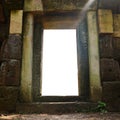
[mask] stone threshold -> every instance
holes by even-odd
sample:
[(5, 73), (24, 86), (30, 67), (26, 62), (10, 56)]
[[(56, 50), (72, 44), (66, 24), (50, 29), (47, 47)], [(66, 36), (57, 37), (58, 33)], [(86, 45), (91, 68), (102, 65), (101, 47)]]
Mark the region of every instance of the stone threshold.
[(16, 111), (17, 113), (21, 113), (22, 115), (22, 113), (27, 114), (35, 113), (50, 114), (55, 114), (70, 113), (86, 112), (90, 112), (92, 108), (93, 110), (97, 105), (96, 103), (88, 102), (36, 102), (34, 103), (18, 103), (16, 107)]

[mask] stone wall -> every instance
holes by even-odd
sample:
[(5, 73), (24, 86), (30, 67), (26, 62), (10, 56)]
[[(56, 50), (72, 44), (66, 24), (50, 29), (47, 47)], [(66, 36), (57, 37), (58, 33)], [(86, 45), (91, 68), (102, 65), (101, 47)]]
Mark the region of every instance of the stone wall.
[[(7, 18), (4, 22), (0, 22), (0, 56), (0, 111), (11, 111), (11, 112), (15, 110), (16, 106), (16, 102), (18, 101), (19, 90), (20, 82), (21, 64), (21, 57), (22, 39), (20, 34), (9, 34), (9, 17), (7, 17)], [(10, 16), (9, 14), (8, 16)]]
[(15, 106), (19, 90), (20, 81), (20, 77), (21, 69), (20, 71), (21, 55), (21, 50), (22, 44), (21, 39), (21, 35), (16, 35), (12, 34), (14, 35), (9, 35), (7, 40), (5, 40), (2, 42), (0, 54), (0, 102), (0, 110), (4, 110), (8, 109), (10, 111), (15, 109)]
[[(19, 102), (18, 97), (19, 97), (21, 76), (21, 70), (22, 50), (23, 46), (21, 33), (17, 33), (17, 34), (10, 30), (11, 34), (9, 34), (9, 28), (10, 24), (9, 19), (5, 22), (0, 22), (0, 75), (0, 111), (15, 111), (16, 107), (16, 103)], [(101, 81), (103, 90), (102, 93), (102, 101), (106, 102), (109, 110), (118, 111), (120, 111), (120, 104), (119, 106), (120, 100), (120, 48), (120, 37), (118, 33), (117, 34), (117, 38), (115, 33), (114, 32), (116, 28), (116, 24), (112, 25), (112, 26), (114, 30), (112, 32), (99, 34), (100, 59), (100, 63)], [(78, 41), (79, 42), (80, 42), (82, 47), (78, 46), (78, 50), (79, 48), (81, 50), (79, 54), (83, 54), (81, 52), (82, 50), (85, 54), (82, 55), (81, 61), (83, 61), (82, 65), (77, 67), (83, 67), (82, 71), (83, 70), (80, 74), (84, 74), (83, 79), (80, 75), (83, 84), (87, 84), (87, 89), (89, 85), (88, 55), (87, 46), (88, 48), (88, 43), (86, 43), (87, 39), (88, 39), (87, 30), (87, 24), (85, 20), (84, 22), (80, 23), (79, 29), (77, 32), (79, 33), (77, 37), (82, 40)], [(81, 10), (81, 3), (77, 0), (71, 0), (71, 4), (67, 1), (61, 0), (57, 3), (56, 0), (45, 0), (47, 1), (43, 1), (43, 7), (46, 11), (50, 11), (61, 10), (62, 8), (62, 11), (67, 10)], [(99, 7), (102, 8), (110, 9), (112, 7), (108, 4), (108, 8), (105, 7), (105, 3), (101, 0), (100, 1)], [(89, 92), (86, 88), (83, 88), (82, 94), (89, 96)], [(119, 10), (117, 11), (115, 7), (111, 9), (115, 14), (119, 14)], [(25, 6), (24, 11), (30, 11), (27, 6), (26, 8)], [(33, 2), (32, 2), (29, 4), (34, 4), (32, 5), (38, 4)], [(112, 13), (113, 21), (115, 21), (114, 16)], [(84, 3), (88, 0), (85, 0), (82, 4), (82, 8)], [(37, 11), (41, 12), (42, 9), (42, 5), (40, 10)], [(30, 14), (33, 15), (32, 9)], [(21, 28), (19, 32), (23, 31), (22, 30)], [(30, 1), (26, 0), (26, 3)], [(120, 29), (119, 27), (116, 31)], [(35, 10), (39, 8), (39, 7), (36, 8)], [(14, 24), (14, 21), (11, 23)], [(51, 5), (51, 3), (55, 3)], [(8, 14), (8, 18), (10, 18), (9, 16)], [(21, 26), (22, 28), (22, 24), (21, 22)], [(26, 58), (27, 62), (28, 58)], [(116, 6), (115, 3), (114, 6)], [(16, 26), (15, 24), (14, 27)]]
[(99, 36), (100, 52), (100, 62), (101, 68), (100, 66), (101, 74), (101, 80), (103, 91), (102, 90), (103, 95), (102, 97), (103, 101), (107, 103), (107, 108), (112, 111), (120, 111), (120, 104), (119, 106), (120, 100), (120, 69), (120, 39), (118, 36), (117, 38), (112, 35), (114, 34), (103, 34)]
[[(120, 0), (115, 0), (117, 1), (111, 0), (99, 0), (98, 7), (100, 9), (106, 9), (111, 10), (112, 14), (112, 18), (113, 20), (112, 24), (106, 24), (108, 27), (109, 25), (113, 28), (113, 32), (111, 34), (109, 33), (100, 34), (99, 38), (100, 50), (100, 55), (101, 73), (101, 79), (103, 90), (103, 98), (101, 99), (107, 103), (108, 109), (112, 110), (113, 111), (120, 111), (120, 104), (119, 106), (120, 100), (120, 64), (120, 21), (119, 23), (120, 16), (119, 18), (120, 10)], [(105, 18), (106, 20), (106, 17)]]

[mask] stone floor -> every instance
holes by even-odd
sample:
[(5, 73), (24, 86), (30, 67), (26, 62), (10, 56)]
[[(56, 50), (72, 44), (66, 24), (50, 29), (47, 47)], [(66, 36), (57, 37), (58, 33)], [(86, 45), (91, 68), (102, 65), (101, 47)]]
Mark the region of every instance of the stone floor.
[(108, 113), (104, 114), (100, 113), (75, 113), (73, 114), (61, 114), (57, 115), (43, 114), (8, 114), (4, 115), (6, 114), (1, 114), (0, 116), (0, 120), (120, 120), (120, 113)]

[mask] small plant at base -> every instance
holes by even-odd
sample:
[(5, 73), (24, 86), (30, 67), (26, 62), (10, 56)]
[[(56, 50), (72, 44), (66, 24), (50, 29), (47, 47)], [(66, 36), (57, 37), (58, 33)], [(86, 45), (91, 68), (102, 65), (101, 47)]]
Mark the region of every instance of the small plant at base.
[(106, 107), (106, 103), (101, 101), (98, 101), (98, 102), (97, 106), (95, 110), (96, 112), (107, 113)]

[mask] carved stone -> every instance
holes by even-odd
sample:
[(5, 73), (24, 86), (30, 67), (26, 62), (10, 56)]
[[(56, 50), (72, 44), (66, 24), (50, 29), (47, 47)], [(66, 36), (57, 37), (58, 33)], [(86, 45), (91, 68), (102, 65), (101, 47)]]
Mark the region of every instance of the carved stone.
[(0, 70), (0, 80), (3, 86), (4, 85), (15, 85), (15, 86), (19, 85), (20, 80), (19, 82), (20, 78), (20, 61), (14, 60), (9, 60), (11, 61), (6, 61), (1, 63)]
[(88, 9), (92, 9), (90, 8), (95, 9), (96, 9), (97, 5), (97, 1), (93, 1), (92, 3), (87, 4), (87, 2), (89, 1), (87, 0), (41, 0), (43, 1), (43, 5), (44, 11), (48, 11), (59, 10), (63, 11), (61, 10), (82, 10), (80, 9), (84, 8), (85, 4), (86, 6), (86, 3), (88, 8)]
[(107, 108), (108, 110), (116, 112), (116, 111), (120, 111), (120, 103), (119, 105), (120, 101), (120, 91), (119, 93), (120, 89), (120, 82), (104, 82), (103, 85), (103, 101), (107, 103)]
[(18, 98), (19, 89), (16, 87), (0, 87), (0, 111), (7, 111), (11, 112), (15, 111), (16, 107), (16, 105)]
[(21, 50), (22, 46), (21, 35), (9, 35), (9, 37), (7, 41), (4, 41), (4, 42), (1, 49), (1, 54), (0, 52), (1, 56), (1, 60), (14, 59), (21, 59)]
[(112, 41), (113, 37), (110, 35), (101, 35), (103, 36), (99, 36), (99, 39), (100, 43), (99, 41), (100, 45), (100, 57), (103, 58), (112, 58), (113, 56), (113, 46)]
[(112, 59), (101, 59), (100, 63), (101, 65), (101, 80), (104, 81), (120, 81), (120, 68), (118, 62)]

